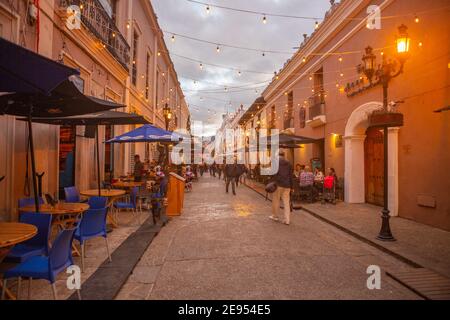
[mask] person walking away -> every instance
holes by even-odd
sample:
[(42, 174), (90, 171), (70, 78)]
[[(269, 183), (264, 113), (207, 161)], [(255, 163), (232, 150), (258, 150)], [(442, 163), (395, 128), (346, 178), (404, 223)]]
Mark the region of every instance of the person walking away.
[(236, 180), (239, 174), (239, 170), (237, 162), (237, 160), (232, 164), (228, 164), (225, 166), (226, 186), (226, 193), (230, 192), (229, 191), (229, 186), (231, 182), (233, 195), (236, 195)]
[(283, 202), (284, 210), (284, 220), (281, 222), (286, 225), (290, 225), (290, 215), (291, 211), (290, 202), (290, 193), (293, 187), (293, 171), (292, 166), (285, 158), (285, 153), (281, 151), (279, 154), (279, 168), (277, 174), (273, 177), (273, 181), (276, 183), (277, 187), (276, 191), (273, 193), (272, 206), (272, 214), (269, 218), (275, 221), (279, 221), (278, 214), (280, 202), (280, 198)]
[(134, 173), (133, 171), (134, 180), (137, 182), (141, 182), (142, 180), (142, 176), (144, 169), (144, 164), (140, 161), (140, 157), (139, 155), (135, 155), (134, 158)]
[(217, 165), (217, 170), (219, 181), (221, 178), (223, 169), (221, 164)]

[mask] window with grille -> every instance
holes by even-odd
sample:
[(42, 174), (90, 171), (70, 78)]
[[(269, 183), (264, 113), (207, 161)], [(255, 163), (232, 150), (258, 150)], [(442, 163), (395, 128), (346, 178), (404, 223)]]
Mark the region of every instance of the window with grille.
[(305, 107), (301, 107), (299, 112), (300, 124), (300, 128), (305, 128), (306, 124), (306, 109)]

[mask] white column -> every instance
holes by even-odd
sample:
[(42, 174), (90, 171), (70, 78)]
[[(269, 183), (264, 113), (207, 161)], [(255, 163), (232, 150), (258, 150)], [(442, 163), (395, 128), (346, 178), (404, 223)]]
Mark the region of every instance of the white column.
[(364, 160), (364, 141), (367, 135), (353, 135), (344, 137), (345, 143), (345, 172), (344, 176), (345, 194), (345, 202), (350, 203), (365, 203), (365, 183)]
[(399, 128), (397, 127), (388, 129), (388, 189), (388, 207), (391, 216), (398, 216), (399, 195), (398, 174), (398, 136)]

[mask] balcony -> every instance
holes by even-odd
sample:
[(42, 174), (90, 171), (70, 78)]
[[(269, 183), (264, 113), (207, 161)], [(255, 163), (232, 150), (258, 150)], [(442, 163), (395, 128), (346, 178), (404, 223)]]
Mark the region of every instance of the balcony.
[(130, 51), (130, 47), (125, 39), (116, 26), (114, 21), (103, 7), (99, 0), (60, 0), (60, 6), (64, 8), (73, 5), (80, 6), (81, 2), (83, 5), (83, 10), (81, 10), (81, 20), (83, 25), (96, 37), (104, 44), (108, 50), (121, 65), (129, 72)]
[(309, 98), (309, 114), (308, 119), (306, 122), (309, 126), (313, 127), (317, 127), (322, 126), (326, 124), (325, 107), (324, 91), (319, 91), (319, 92), (315, 94)]

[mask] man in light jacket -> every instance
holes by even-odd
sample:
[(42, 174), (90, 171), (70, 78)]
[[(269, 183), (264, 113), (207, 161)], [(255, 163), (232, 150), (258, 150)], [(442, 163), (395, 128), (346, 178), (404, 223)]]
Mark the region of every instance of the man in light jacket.
[(280, 198), (283, 202), (284, 210), (284, 220), (281, 222), (286, 225), (290, 225), (290, 215), (291, 211), (290, 204), (290, 193), (293, 186), (293, 170), (292, 166), (285, 158), (284, 152), (280, 151), (279, 156), (279, 168), (277, 174), (273, 177), (273, 181), (276, 183), (277, 187), (276, 191), (273, 193), (272, 204), (272, 214), (269, 218), (275, 221), (279, 221), (278, 214), (280, 203)]

